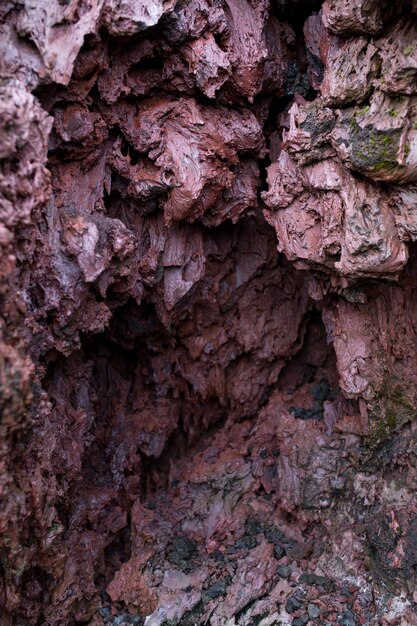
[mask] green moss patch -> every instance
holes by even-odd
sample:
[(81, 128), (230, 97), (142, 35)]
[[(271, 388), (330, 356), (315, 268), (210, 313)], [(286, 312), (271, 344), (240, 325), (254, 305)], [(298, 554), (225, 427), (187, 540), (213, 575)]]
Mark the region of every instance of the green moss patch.
[(401, 135), (401, 129), (380, 131), (369, 125), (361, 128), (353, 117), (350, 126), (351, 160), (353, 166), (360, 171), (378, 172), (386, 170), (389, 171), (398, 168), (397, 156), (399, 151), (399, 146)]
[(384, 382), (382, 387), (372, 404), (370, 413), (371, 425), (371, 430), (369, 438), (371, 444), (378, 444), (389, 438), (398, 427), (417, 416), (416, 401), (412, 399), (409, 391), (397, 383)]

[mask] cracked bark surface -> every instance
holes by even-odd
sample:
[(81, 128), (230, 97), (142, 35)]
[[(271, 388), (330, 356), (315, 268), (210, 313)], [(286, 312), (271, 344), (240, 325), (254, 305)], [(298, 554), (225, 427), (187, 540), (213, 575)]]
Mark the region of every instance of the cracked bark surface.
[(0, 468), (0, 613), (2, 625), (142, 624), (149, 626), (417, 625), (417, 430), (415, 417), (417, 402), (417, 212), (417, 10), (414, 1), (349, 0), (148, 0), (4, 0), (0, 7)]

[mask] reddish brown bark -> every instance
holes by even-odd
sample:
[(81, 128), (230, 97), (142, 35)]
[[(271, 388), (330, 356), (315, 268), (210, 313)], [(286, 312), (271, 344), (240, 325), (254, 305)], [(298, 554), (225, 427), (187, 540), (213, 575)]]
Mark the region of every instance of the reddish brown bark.
[(6, 0), (0, 7), (0, 295), (1, 623), (18, 625), (112, 624), (245, 626), (417, 624), (416, 367), (417, 108), (416, 103), (417, 20), (413, 2), (392, 3), (369, 0), (325, 0), (324, 4), (285, 0)]

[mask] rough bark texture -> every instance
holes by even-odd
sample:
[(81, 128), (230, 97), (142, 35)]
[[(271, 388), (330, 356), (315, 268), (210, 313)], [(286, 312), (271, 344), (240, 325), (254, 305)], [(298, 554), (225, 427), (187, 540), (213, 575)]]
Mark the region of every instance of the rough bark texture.
[(1, 625), (145, 624), (151, 626), (417, 625), (417, 277), (417, 8), (414, 1), (366, 0), (180, 0), (3, 0), (0, 5), (0, 492), (0, 597)]

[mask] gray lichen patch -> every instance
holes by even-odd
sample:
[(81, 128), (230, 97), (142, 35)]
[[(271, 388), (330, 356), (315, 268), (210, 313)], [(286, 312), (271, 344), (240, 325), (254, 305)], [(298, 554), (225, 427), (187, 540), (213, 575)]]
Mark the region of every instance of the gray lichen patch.
[(330, 108), (322, 106), (322, 103), (311, 102), (303, 104), (297, 108), (298, 127), (296, 131), (296, 138), (291, 137), (284, 135), (284, 144), (290, 155), (298, 162), (302, 165), (313, 163), (334, 155), (334, 149), (331, 145), (330, 141), (330, 137), (336, 122), (336, 118), (334, 112)]
[(304, 118), (300, 123), (299, 128), (310, 135), (312, 144), (323, 143), (328, 138), (329, 134), (333, 129), (335, 124), (335, 120), (334, 116), (329, 109), (318, 107), (314, 102), (303, 107), (303, 112), (305, 112)]

